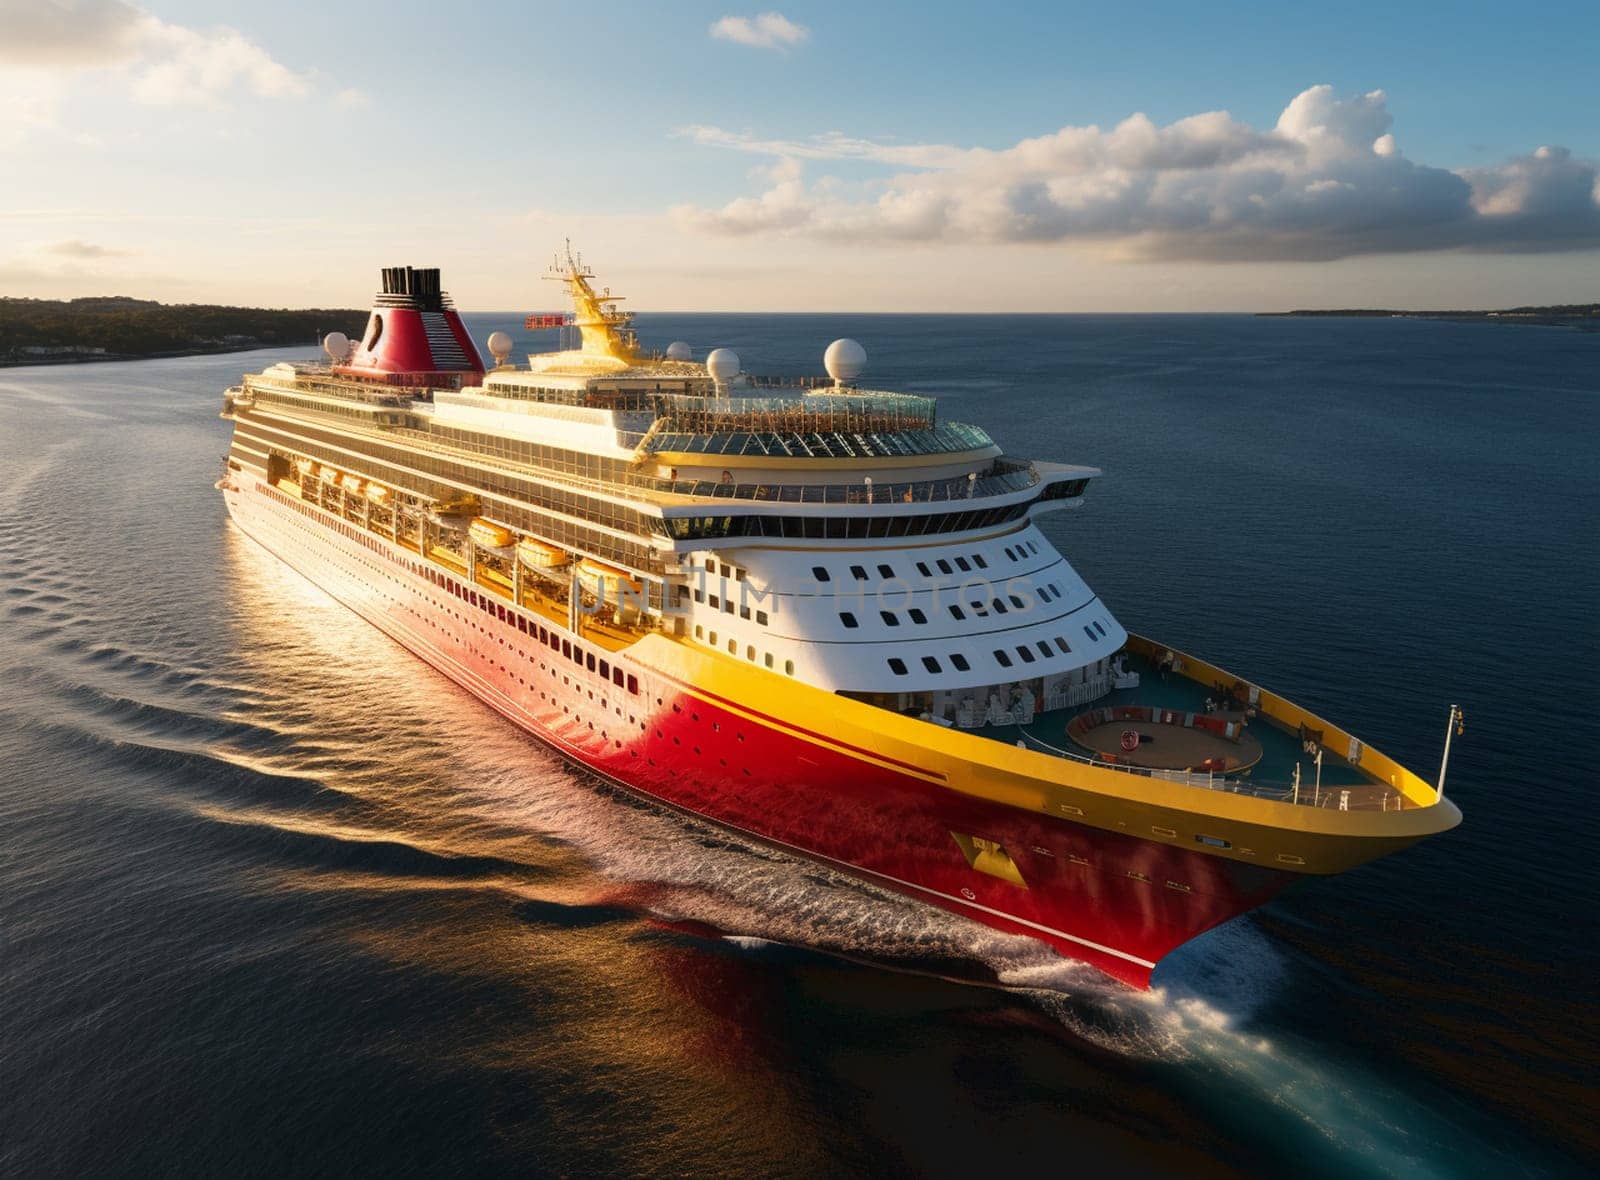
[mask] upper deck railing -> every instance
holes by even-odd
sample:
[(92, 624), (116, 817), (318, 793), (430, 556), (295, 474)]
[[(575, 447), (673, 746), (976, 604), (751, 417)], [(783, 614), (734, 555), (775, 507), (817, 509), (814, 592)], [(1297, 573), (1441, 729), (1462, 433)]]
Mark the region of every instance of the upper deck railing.
[(672, 394), (656, 395), (664, 431), (708, 435), (740, 433), (889, 433), (932, 429), (938, 424), (934, 398), (884, 392), (799, 392), (787, 397), (700, 396)]
[(741, 501), (823, 504), (887, 505), (971, 500), (1025, 490), (1040, 483), (1038, 472), (1030, 463), (998, 459), (983, 470), (961, 477), (888, 483), (767, 483), (673, 480), (631, 472), (626, 481), (629, 486), (675, 495)]

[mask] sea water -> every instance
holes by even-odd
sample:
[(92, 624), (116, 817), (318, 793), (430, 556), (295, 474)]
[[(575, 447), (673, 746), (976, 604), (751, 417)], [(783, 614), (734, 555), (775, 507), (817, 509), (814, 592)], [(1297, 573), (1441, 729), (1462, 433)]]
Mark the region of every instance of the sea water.
[[(761, 848), (596, 783), (505, 723), (236, 532), (213, 488), (228, 439), (219, 393), (242, 373), (310, 350), (0, 371), (0, 1171), (8, 1175), (378, 1173), (571, 1175), (1074, 1174), (1099, 1165), (1125, 1174), (1542, 1175), (1594, 1167), (1595, 972), (1597, 624), (1599, 333), (1488, 324), (1224, 316), (1030, 317), (643, 315), (646, 342), (735, 347), (752, 373), (816, 374), (827, 342), (847, 334), (868, 348), (867, 385), (937, 395), (942, 417), (984, 424), (1009, 453), (1104, 467), (1080, 511), (1046, 516), (1042, 526), (1124, 623), (1284, 692), (1433, 778), (1452, 702), (1468, 713), (1445, 786), (1467, 816), (1460, 829), (1336, 879), (1313, 879), (1173, 954), (1141, 995), (1044, 949)], [(533, 347), (517, 316), (469, 315), (476, 337), (501, 328)]]

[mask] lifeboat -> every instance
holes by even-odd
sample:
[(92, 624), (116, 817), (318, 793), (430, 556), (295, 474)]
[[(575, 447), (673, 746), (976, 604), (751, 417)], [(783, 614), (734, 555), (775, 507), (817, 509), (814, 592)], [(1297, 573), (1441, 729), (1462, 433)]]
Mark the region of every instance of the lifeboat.
[(468, 529), (468, 535), (477, 546), (500, 549), (509, 546), (513, 540), (513, 533), (507, 528), (482, 518), (474, 518)]
[(525, 565), (534, 569), (556, 569), (567, 565), (570, 561), (570, 555), (559, 547), (531, 538), (523, 538), (517, 546), (517, 557)]
[(462, 493), (436, 503), (431, 511), (436, 518), (474, 514), (479, 510), (479, 503), (476, 497), (470, 493)]
[(340, 482), (342, 487), (348, 492), (354, 495), (358, 495), (362, 494), (364, 480), (354, 475), (347, 474), (342, 477)]
[(369, 483), (366, 489), (366, 497), (375, 504), (383, 505), (391, 494), (390, 489), (380, 485)]
[(320, 477), (323, 482), (330, 485), (336, 485), (340, 478), (340, 473), (336, 470), (330, 467), (325, 466), (321, 468)]
[(576, 573), (580, 586), (589, 593), (600, 596), (603, 585), (606, 596), (614, 601), (623, 586), (631, 593), (638, 595), (642, 592), (642, 582), (626, 571), (591, 558), (584, 558), (578, 564)]
[(312, 461), (306, 458), (302, 458), (295, 461), (294, 466), (302, 479), (309, 477), (316, 471), (316, 464)]

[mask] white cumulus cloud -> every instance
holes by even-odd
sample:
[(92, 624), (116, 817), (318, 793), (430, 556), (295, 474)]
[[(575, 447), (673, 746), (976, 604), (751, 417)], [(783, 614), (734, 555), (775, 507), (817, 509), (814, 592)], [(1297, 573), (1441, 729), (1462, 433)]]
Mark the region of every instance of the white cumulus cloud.
[(777, 11), (768, 11), (752, 17), (725, 15), (710, 25), (710, 35), (714, 38), (762, 49), (789, 49), (803, 44), (809, 39), (810, 30), (805, 26), (792, 21)]
[[(16, 79), (31, 76), (51, 79), (49, 103), (36, 102), (26, 122), (35, 128), (53, 125), (56, 106), (78, 77), (93, 74), (133, 101), (155, 105), (222, 105), (239, 94), (262, 98), (304, 98), (315, 89), (311, 75), (284, 64), (245, 34), (228, 26), (202, 29), (167, 22), (123, 0), (0, 0), (0, 74)], [(13, 125), (24, 122), (13, 114)]]
[[(1111, 128), (1071, 126), (997, 150), (934, 144), (886, 144), (833, 132), (801, 140), (770, 140), (699, 125), (680, 132), (698, 144), (761, 154), (787, 163), (763, 192), (713, 208), (685, 205), (672, 211), (680, 223), (701, 233), (733, 235), (768, 233), (863, 241), (1099, 242), (1124, 255), (1154, 259), (1307, 260), (1434, 249), (1535, 250), (1600, 246), (1600, 172), (1561, 148), (1547, 147), (1496, 167), (1456, 172), (1415, 162), (1401, 153), (1383, 91), (1342, 98), (1326, 85), (1297, 94), (1270, 130), (1257, 129), (1219, 110), (1160, 126), (1138, 113)], [(801, 161), (866, 161), (886, 166), (892, 173), (876, 183), (848, 185), (829, 175), (807, 185)]]
[(146, 25), (143, 40), (144, 53), (135, 74), (132, 93), (139, 101), (160, 105), (213, 102), (240, 88), (260, 98), (302, 98), (311, 91), (309, 78), (288, 68), (238, 31), (226, 28), (202, 31), (155, 21)]

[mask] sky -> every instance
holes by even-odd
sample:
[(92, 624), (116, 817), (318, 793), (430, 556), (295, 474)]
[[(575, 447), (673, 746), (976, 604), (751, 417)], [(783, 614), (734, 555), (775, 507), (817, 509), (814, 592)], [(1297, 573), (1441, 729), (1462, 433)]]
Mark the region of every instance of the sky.
[(1060, 312), (1247, 311), (1313, 307), (1491, 307), (1600, 300), (1600, 4), (1363, 3), (852, 3), (561, 3), (253, 0), (0, 0), (0, 296), (112, 295), (267, 306), (367, 306), (381, 265), (436, 266), (465, 310), (555, 310), (561, 301), (540, 276), (566, 238), (635, 309), (671, 311)]

